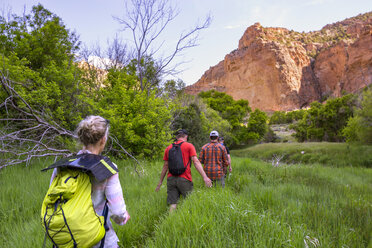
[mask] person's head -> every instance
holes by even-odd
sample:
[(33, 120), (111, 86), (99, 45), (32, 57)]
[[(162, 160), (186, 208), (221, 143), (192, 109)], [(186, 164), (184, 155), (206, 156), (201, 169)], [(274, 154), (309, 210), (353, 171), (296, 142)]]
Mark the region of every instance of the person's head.
[(224, 143), (224, 138), (223, 137), (219, 137), (218, 140), (220, 143)]
[(219, 136), (218, 132), (214, 130), (210, 133), (210, 140), (214, 141), (218, 141), (217, 140)]
[(177, 131), (176, 134), (176, 139), (178, 140), (182, 139), (183, 140), (187, 140), (188, 134), (187, 130), (183, 129), (181, 129)]
[(81, 142), (85, 147), (92, 146), (99, 148), (100, 152), (104, 149), (107, 140), (109, 128), (109, 121), (100, 116), (88, 116), (80, 122), (76, 130), (76, 134), (78, 138), (79, 142)]

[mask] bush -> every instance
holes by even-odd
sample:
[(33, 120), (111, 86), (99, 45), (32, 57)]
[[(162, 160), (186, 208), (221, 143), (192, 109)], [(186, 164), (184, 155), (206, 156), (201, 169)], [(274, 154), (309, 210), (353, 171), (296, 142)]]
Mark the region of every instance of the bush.
[(368, 89), (363, 93), (360, 108), (355, 110), (355, 116), (350, 118), (348, 121), (347, 126), (343, 129), (342, 133), (348, 142), (359, 142), (365, 144), (372, 144), (372, 89)]
[(317, 102), (313, 102), (310, 106), (311, 108), (305, 112), (301, 120), (291, 126), (296, 132), (294, 135), (298, 141), (302, 142), (305, 141), (335, 141), (337, 142), (344, 141), (344, 136), (342, 135), (342, 131), (346, 125), (348, 120), (353, 114), (353, 108), (355, 105), (354, 96), (350, 94), (340, 98), (330, 99), (324, 104)]

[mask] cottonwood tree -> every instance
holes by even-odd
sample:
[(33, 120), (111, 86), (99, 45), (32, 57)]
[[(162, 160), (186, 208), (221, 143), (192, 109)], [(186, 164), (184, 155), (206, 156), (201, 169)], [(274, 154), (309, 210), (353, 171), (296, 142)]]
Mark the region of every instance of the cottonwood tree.
[(155, 78), (160, 78), (165, 75), (176, 74), (179, 67), (182, 63), (174, 63), (175, 58), (182, 54), (186, 49), (194, 47), (198, 45), (198, 36), (201, 30), (208, 28), (211, 22), (211, 17), (208, 15), (202, 22), (197, 24), (192, 28), (187, 31), (182, 32), (179, 36), (173, 48), (168, 54), (163, 55), (159, 55), (166, 42), (165, 40), (159, 41), (161, 34), (165, 32), (170, 23), (178, 16), (179, 12), (172, 4), (170, 0), (133, 0), (126, 2), (125, 7), (126, 11), (123, 18), (114, 17), (122, 26), (122, 31), (130, 31), (134, 45), (132, 56), (136, 64), (137, 73), (142, 91), (153, 88), (158, 81), (147, 78), (146, 73), (148, 63), (146, 63), (146, 59), (150, 58), (154, 59), (155, 65), (150, 65), (156, 68), (155, 74)]

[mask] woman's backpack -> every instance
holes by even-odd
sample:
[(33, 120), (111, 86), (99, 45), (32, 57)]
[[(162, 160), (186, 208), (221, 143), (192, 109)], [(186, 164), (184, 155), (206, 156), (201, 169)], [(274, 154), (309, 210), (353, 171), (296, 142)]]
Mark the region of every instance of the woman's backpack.
[[(55, 246), (63, 248), (78, 247), (91, 247), (99, 243), (105, 237), (105, 220), (103, 216), (98, 216), (94, 209), (91, 197), (92, 186), (90, 177), (96, 174), (101, 181), (116, 173), (117, 169), (108, 158), (102, 156), (90, 154), (84, 154), (62, 160), (43, 170), (55, 168), (59, 170), (48, 190), (43, 202), (41, 212), (42, 225), (47, 235)], [(104, 173), (107, 177), (102, 179)]]

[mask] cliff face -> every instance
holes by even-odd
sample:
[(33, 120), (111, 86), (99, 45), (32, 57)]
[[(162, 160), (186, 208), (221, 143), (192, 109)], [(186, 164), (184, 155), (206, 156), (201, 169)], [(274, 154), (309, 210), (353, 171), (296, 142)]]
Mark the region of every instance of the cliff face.
[(345, 21), (325, 26), (322, 30), (308, 33), (299, 33), (282, 28), (264, 28), (258, 22), (247, 29), (239, 42), (238, 49), (225, 56), (224, 60), (207, 70), (198, 82), (186, 88), (186, 92), (190, 94), (196, 94), (202, 91), (213, 89), (227, 93), (235, 99), (244, 99), (248, 100), (252, 108), (258, 108), (265, 111), (286, 110), (297, 109), (307, 105), (313, 101), (321, 99), (327, 96), (339, 96), (344, 92), (354, 92), (372, 83), (372, 12), (345, 20)]

